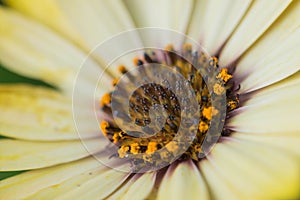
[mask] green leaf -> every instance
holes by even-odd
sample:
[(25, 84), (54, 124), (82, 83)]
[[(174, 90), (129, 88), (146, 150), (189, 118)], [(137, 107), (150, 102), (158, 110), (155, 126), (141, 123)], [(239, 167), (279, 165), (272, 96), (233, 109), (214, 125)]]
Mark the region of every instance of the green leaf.
[(11, 172), (0, 172), (0, 180), (1, 180), (14, 176), (24, 172), (26, 171), (13, 171)]
[(17, 74), (4, 68), (4, 67), (0, 65), (0, 84), (3, 83), (12, 83), (10, 84), (17, 83), (23, 83), (37, 85), (53, 88), (55, 88), (54, 87), (42, 81), (25, 77)]

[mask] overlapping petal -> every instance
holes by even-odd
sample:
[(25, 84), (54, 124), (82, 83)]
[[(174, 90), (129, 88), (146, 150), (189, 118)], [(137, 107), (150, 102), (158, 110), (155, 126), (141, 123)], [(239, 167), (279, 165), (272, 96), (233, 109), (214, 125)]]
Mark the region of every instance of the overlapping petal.
[(200, 163), (200, 170), (203, 172), (214, 197), (218, 199), (228, 198), (233, 199), (296, 199), (299, 194), (299, 187), (300, 183), (299, 178), (299, 161), (295, 156), (289, 152), (261, 142), (256, 142), (244, 140), (230, 139), (230, 138), (215, 146), (215, 147), (208, 158), (208, 160)]
[(271, 0), (267, 0), (263, 1), (253, 1), (253, 2), (245, 15), (231, 36), (222, 50), (220, 57), (220, 63), (222, 66), (226, 66), (230, 64), (236, 60), (240, 56), (266, 31), (269, 27), (281, 14), (287, 7), (291, 2), (290, 0), (278, 1), (275, 2)]
[(178, 166), (171, 166), (168, 170), (159, 188), (157, 199), (161, 200), (168, 199), (179, 199), (177, 200), (184, 199), (209, 199), (209, 194), (202, 176), (192, 161), (186, 161), (178, 164)]

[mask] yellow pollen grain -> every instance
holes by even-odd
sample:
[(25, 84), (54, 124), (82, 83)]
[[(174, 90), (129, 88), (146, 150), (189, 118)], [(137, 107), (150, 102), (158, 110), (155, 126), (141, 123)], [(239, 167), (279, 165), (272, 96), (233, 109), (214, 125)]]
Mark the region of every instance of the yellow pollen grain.
[(100, 127), (104, 136), (108, 136), (107, 135), (106, 127), (107, 129), (109, 127), (109, 123), (107, 121), (103, 121), (100, 123)]
[(177, 66), (180, 68), (183, 68), (184, 67), (184, 63), (180, 60), (177, 60), (175, 64)]
[(123, 74), (125, 74), (127, 71), (126, 67), (124, 65), (120, 65), (118, 68), (118, 71)]
[(127, 146), (121, 146), (118, 151), (119, 156), (120, 158), (124, 158), (129, 150), (129, 147)]
[(147, 147), (146, 154), (153, 154), (157, 149), (157, 143), (155, 142), (149, 142)]
[(237, 108), (238, 104), (238, 102), (233, 100), (230, 100), (227, 104), (227, 105), (229, 108), (229, 110), (233, 110)]
[(174, 51), (174, 46), (172, 44), (168, 44), (165, 48), (165, 51)]
[(213, 66), (216, 67), (218, 62), (218, 58), (214, 57), (211, 57), (209, 60), (209, 66)]
[(176, 151), (179, 147), (177, 143), (178, 142), (172, 141), (170, 142), (166, 145), (167, 150), (170, 152), (172, 152)]
[(138, 57), (134, 57), (132, 61), (134, 65), (138, 66), (139, 60), (139, 58)]
[(198, 128), (201, 133), (203, 133), (207, 131), (209, 126), (208, 125), (208, 124), (202, 121), (199, 123), (199, 127)]
[(162, 151), (160, 154), (160, 157), (164, 159), (169, 157), (170, 153), (166, 151)]
[(218, 83), (216, 83), (213, 87), (214, 93), (218, 95), (221, 95), (225, 90), (225, 88), (221, 85)]
[(192, 51), (192, 45), (190, 43), (186, 43), (183, 45), (183, 49), (187, 51)]
[(105, 105), (106, 105), (110, 104), (111, 100), (111, 95), (109, 93), (105, 93), (107, 94), (104, 94), (100, 102), (100, 106), (103, 107)]
[(212, 107), (207, 107), (209, 108), (204, 108), (202, 112), (202, 114), (206, 119), (211, 120), (212, 116), (213, 116), (217, 114), (218, 114), (219, 111), (216, 109)]
[(138, 154), (139, 152), (140, 147), (138, 143), (132, 143), (130, 146), (130, 152), (133, 154)]
[(116, 144), (119, 140), (119, 134), (118, 133), (114, 133), (113, 137), (112, 140), (113, 138), (113, 143)]
[(118, 79), (113, 79), (112, 84), (114, 86), (116, 86), (119, 81)]
[(228, 70), (225, 68), (223, 68), (219, 74), (218, 73), (217, 78), (221, 79), (221, 80), (225, 82), (223, 83), (227, 83), (232, 77), (232, 75), (228, 74)]
[(117, 134), (120, 136), (118, 137), (123, 138), (123, 136), (124, 136), (122, 131)]

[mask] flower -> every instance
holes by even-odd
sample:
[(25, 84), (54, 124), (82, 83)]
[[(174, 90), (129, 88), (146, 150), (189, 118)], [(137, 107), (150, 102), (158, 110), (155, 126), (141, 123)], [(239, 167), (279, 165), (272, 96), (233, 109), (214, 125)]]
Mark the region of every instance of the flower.
[[(123, 1), (74, 1), (6, 0), (7, 7), (0, 7), (0, 62), (8, 69), (24, 76), (40, 80), (53, 86), (56, 90), (38, 86), (21, 84), (0, 84), (0, 132), (5, 138), (0, 140), (0, 171), (28, 171), (0, 181), (0, 199), (73, 199), (130, 199), (283, 199), (299, 199), (299, 182), (300, 128), (298, 124), (300, 95), (299, 90), (300, 39), (299, 19), (300, 1), (235, 1), (231, 0), (217, 1), (182, 1), (178, 0), (152, 1), (127, 0)], [(89, 146), (89, 152), (85, 149), (78, 137), (73, 121), (71, 94), (76, 74), (87, 53), (106, 38), (125, 30), (133, 29), (135, 27), (156, 27), (175, 30), (195, 39), (211, 54), (219, 58), (219, 66), (232, 71), (233, 79), (241, 85), (238, 91), (240, 104), (238, 108), (228, 113), (225, 129), (233, 132), (228, 136), (223, 135), (209, 154), (203, 159), (196, 162), (191, 159), (180, 160), (161, 170), (147, 173), (125, 173), (102, 165), (89, 154), (104, 150), (97, 139), (99, 130), (94, 128), (86, 118), (84, 110), (91, 109), (89, 104), (81, 108), (83, 112), (80, 120), (84, 122), (84, 132), (81, 136), (85, 144)], [(107, 53), (124, 48), (133, 48), (136, 43), (140, 42), (138, 34), (107, 49)], [(97, 70), (98, 65), (103, 66), (103, 55), (95, 53), (88, 61), (92, 70)], [(170, 35), (156, 40), (161, 47), (171, 43), (177, 46), (176, 39)], [(117, 70), (117, 66), (109, 69), (103, 78), (109, 82)], [(85, 74), (85, 84), (82, 91), (91, 86), (90, 74)], [(141, 41), (145, 42), (153, 40), (157, 35), (142, 35)], [(107, 86), (103, 85), (98, 93), (108, 92)], [(151, 151), (156, 151), (157, 146), (151, 142)], [(176, 149), (176, 142), (169, 149)], [(125, 154), (130, 148), (123, 147)], [(230, 107), (236, 103), (231, 101)], [(128, 59), (122, 64), (128, 64)]]

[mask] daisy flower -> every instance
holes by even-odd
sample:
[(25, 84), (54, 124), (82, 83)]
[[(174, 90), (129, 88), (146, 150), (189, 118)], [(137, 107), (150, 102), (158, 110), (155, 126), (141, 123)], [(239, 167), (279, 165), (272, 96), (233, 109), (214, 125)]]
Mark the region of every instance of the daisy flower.
[[(4, 0), (0, 8), (0, 62), (3, 67), (38, 84), (18, 83), (10, 84), (1, 82), (0, 87), (0, 168), (3, 176), (10, 175), (0, 181), (0, 199), (222, 199), (298, 199), (300, 195), (300, 128), (298, 124), (300, 109), (300, 73), (300, 1), (248, 0), (150, 0), (88, 0)], [(158, 134), (139, 138), (134, 134), (144, 127), (155, 128), (149, 126), (151, 119), (160, 128)], [(165, 119), (153, 120), (150, 96), (152, 101), (162, 105), (167, 114)], [(173, 93), (164, 77), (176, 80), (183, 78), (190, 85), (180, 84)], [(144, 78), (145, 74), (157, 81), (131, 90), (131, 86)], [(128, 111), (132, 119), (139, 128), (135, 133), (126, 117), (119, 116), (122, 110)], [(154, 63), (169, 66), (169, 71), (155, 71)], [(123, 94), (132, 96), (124, 98), (129, 101), (128, 110), (123, 103)], [(114, 101), (113, 96), (119, 94), (119, 100)], [(175, 79), (171, 73), (178, 74)]]

